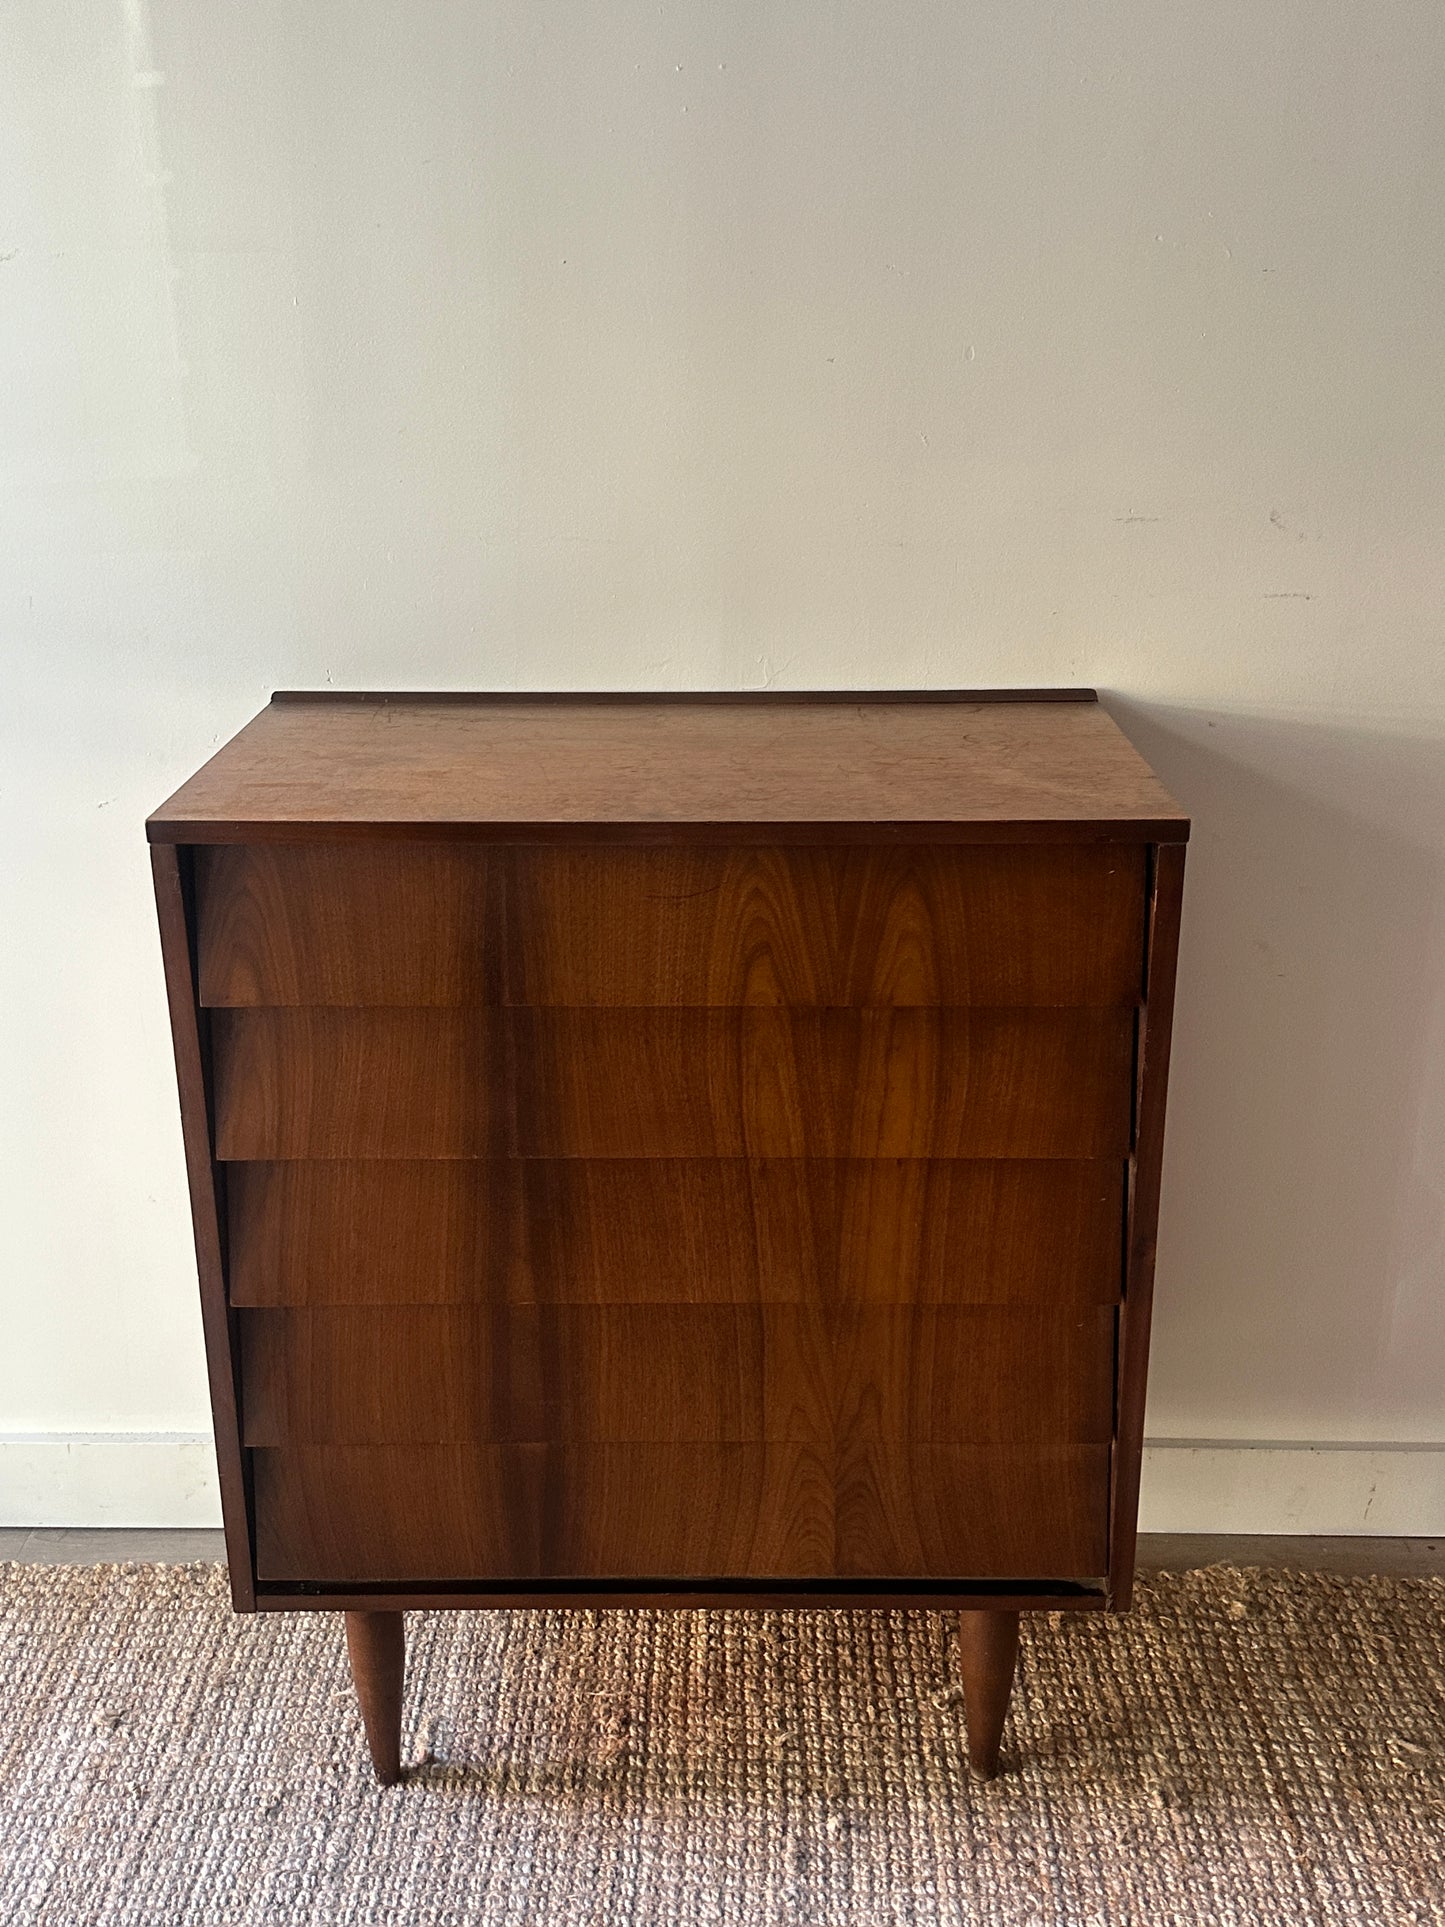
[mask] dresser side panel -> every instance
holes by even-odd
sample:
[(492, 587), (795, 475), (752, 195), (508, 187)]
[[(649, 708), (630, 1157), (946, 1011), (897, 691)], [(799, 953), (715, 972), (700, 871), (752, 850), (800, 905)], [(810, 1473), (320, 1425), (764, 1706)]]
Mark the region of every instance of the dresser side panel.
[(225, 1180), (214, 1158), (201, 1014), (196, 1001), (192, 941), (183, 868), (189, 853), (175, 846), (153, 845), (151, 855), (164, 969), (176, 1067), (227, 1554), (233, 1602), (238, 1612), (255, 1609), (249, 1490), (239, 1428), (237, 1360), (233, 1322), (227, 1303), (220, 1194)]
[(1184, 880), (1185, 845), (1161, 844), (1153, 851), (1144, 1002), (1139, 1014), (1135, 1146), (1129, 1181), (1124, 1299), (1120, 1309), (1116, 1438), (1113, 1453), (1110, 1508), (1109, 1602), (1113, 1609), (1127, 1609), (1132, 1596), (1137, 1536), (1137, 1520), (1167, 1093)]

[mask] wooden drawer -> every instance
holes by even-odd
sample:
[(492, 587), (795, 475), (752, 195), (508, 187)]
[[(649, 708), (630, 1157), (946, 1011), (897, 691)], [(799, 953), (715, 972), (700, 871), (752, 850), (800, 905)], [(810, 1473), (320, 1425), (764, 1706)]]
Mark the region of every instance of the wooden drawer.
[(1111, 1305), (1121, 1287), (1125, 1164), (1120, 1160), (498, 1160), (288, 1161), (232, 1164), (226, 1174), (231, 1300), (236, 1305), (783, 1303)]
[(217, 1149), (221, 1159), (522, 1157), (1123, 1158), (1130, 1148), (1134, 1012), (1126, 1009), (1030, 1010), (363, 1010), (220, 1010), (212, 1015)]
[(1145, 855), (1130, 845), (810, 848), (500, 848), (388, 842), (359, 845), (214, 846), (196, 851), (196, 910), (201, 1002), (212, 1006), (385, 1005), (699, 1006), (1130, 1005), (1141, 995)]
[(585, 1442), (812, 1443), (919, 1441), (929, 1443), (1102, 1443), (1111, 1438), (1115, 1315), (1109, 1306), (1062, 1312), (995, 1308), (868, 1308), (826, 1312), (798, 1305), (757, 1306), (556, 1306), (500, 1311), (426, 1306), (245, 1311), (240, 1314), (244, 1439), (248, 1445)]
[(1007, 1578), (1016, 1580), (1097, 1578), (1105, 1569), (1109, 1447), (1102, 1445), (1011, 1447), (861, 1444), (838, 1451), (798, 1444), (631, 1444), (308, 1446), (252, 1451), (258, 1579), (319, 1584), (414, 1584), (543, 1578), (572, 1579)]

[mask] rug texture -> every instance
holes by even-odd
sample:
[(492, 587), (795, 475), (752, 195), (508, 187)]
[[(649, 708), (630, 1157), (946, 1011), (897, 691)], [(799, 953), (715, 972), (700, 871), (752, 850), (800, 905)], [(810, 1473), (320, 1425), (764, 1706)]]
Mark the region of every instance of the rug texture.
[(387, 1927), (818, 1923), (823, 1927), (1039, 1923), (1256, 1926), (1445, 1921), (1445, 1581), (1330, 1578), (1226, 1569), (1152, 1579), (1127, 1620), (1041, 1615), (1027, 1622), (1002, 1778), (988, 1786), (968, 1778), (951, 1619), (931, 1613), (491, 1613), (410, 1615), (405, 1785), (383, 1792), (372, 1783), (335, 1615), (233, 1617), (215, 1566), (63, 1568), (0, 1566), (0, 1922), (85, 1927), (92, 1923), (387, 1923)]

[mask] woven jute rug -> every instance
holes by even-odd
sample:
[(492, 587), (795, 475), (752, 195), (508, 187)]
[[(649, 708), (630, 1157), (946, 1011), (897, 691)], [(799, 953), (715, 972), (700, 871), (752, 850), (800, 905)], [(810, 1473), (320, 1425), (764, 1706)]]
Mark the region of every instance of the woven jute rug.
[(1001, 1779), (981, 1786), (967, 1776), (951, 1619), (931, 1613), (491, 1613), (411, 1615), (406, 1784), (383, 1792), (372, 1783), (335, 1615), (233, 1617), (213, 1566), (48, 1568), (0, 1566), (0, 1922), (89, 1923), (555, 1924), (674, 1923), (962, 1924), (1379, 1923), (1445, 1921), (1445, 1581), (1343, 1579), (1224, 1569), (1152, 1579), (1127, 1620), (1040, 1616), (1027, 1627)]

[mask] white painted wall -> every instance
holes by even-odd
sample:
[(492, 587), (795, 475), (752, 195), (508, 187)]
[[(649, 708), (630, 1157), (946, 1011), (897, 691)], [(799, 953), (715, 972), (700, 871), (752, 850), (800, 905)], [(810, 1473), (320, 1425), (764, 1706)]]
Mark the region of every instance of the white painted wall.
[[(634, 4), (364, 0), (71, 0), (0, 9), (0, 635), (4, 646), (0, 1402), (0, 1504), (25, 1517), (195, 1516), (194, 1451), (144, 1438), (122, 1475), (113, 1434), (195, 1434), (207, 1421), (175, 1110), (141, 817), (278, 685), (739, 687), (1094, 682), (1195, 815), (1149, 1430), (1163, 1440), (1420, 1443), (1445, 1440), (1445, 85), (1445, 16), (1434, 0), (1114, 0)], [(1295, 1453), (1277, 1504), (1260, 1459), (1174, 1453), (1145, 1496), (1153, 1524), (1254, 1519), (1445, 1530), (1445, 1460), (1419, 1453)]]

